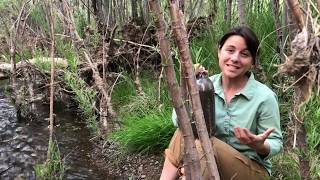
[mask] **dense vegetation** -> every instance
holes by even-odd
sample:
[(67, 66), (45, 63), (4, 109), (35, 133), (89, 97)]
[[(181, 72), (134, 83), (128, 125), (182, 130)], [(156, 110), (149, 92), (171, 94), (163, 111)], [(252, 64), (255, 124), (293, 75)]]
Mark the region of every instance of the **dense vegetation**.
[[(114, 126), (104, 135), (101, 125), (98, 107), (102, 102), (103, 95), (98, 89), (91, 72), (87, 71), (85, 67), (85, 57), (75, 45), (73, 39), (68, 38), (69, 34), (63, 24), (63, 19), (56, 15), (55, 29), (56, 37), (55, 56), (65, 58), (68, 63), (68, 68), (60, 67), (64, 71), (62, 76), (57, 75), (58, 81), (62, 82), (61, 88), (56, 89), (60, 92), (64, 88), (70, 91), (93, 134), (105, 136), (105, 140), (110, 140), (120, 143), (126, 153), (147, 153), (160, 154), (166, 148), (175, 129), (171, 121), (172, 107), (166, 83), (161, 70), (153, 24), (151, 18), (145, 11), (147, 7), (144, 1), (135, 0), (130, 3), (123, 1), (105, 1), (106, 5), (100, 1), (84, 2), (70, 1), (74, 9), (73, 14), (75, 30), (83, 40), (86, 49), (91, 55), (92, 60), (97, 64), (105, 63), (107, 67), (96, 65), (100, 74), (108, 73), (104, 80), (113, 107), (117, 115), (110, 120)], [(246, 22), (257, 34), (261, 42), (259, 61), (262, 69), (256, 71), (260, 75), (262, 70), (266, 74), (257, 77), (275, 91), (278, 96), (281, 114), (281, 124), (285, 140), (285, 148), (283, 152), (272, 159), (274, 165), (272, 179), (299, 179), (299, 157), (303, 157), (309, 162), (311, 179), (320, 179), (320, 163), (319, 154), (320, 134), (317, 130), (320, 126), (320, 99), (315, 94), (300, 110), (299, 115), (305, 120), (304, 127), (307, 133), (307, 150), (291, 146), (288, 137), (293, 126), (290, 122), (292, 118), (293, 100), (293, 88), (288, 88), (293, 83), (291, 77), (285, 77), (275, 76), (278, 70), (276, 66), (284, 62), (282, 52), (291, 53), (289, 48), (291, 38), (296, 34), (295, 27), (291, 25), (280, 28), (291, 33), (285, 39), (281, 52), (279, 48), (274, 12), (271, 6), (272, 1), (267, 0), (263, 1), (248, 1), (246, 7)], [(12, 19), (8, 19), (9, 15), (16, 19), (24, 1), (5, 0), (0, 2), (0, 8), (1, 22), (5, 25), (0, 28), (1, 47), (0, 45), (1, 62), (9, 63), (12, 56), (9, 50), (12, 46), (12, 39), (16, 44), (16, 62), (29, 59), (35, 58), (35, 68), (44, 73), (48, 73), (50, 69), (50, 60), (42, 62), (36, 59), (42, 57), (48, 57), (50, 50), (50, 27), (45, 9), (46, 4), (39, 1), (33, 1), (28, 7), (28, 13), (26, 21), (30, 29), (25, 31), (24, 35), (10, 31), (9, 27), (13, 24)], [(209, 70), (209, 74), (219, 73), (217, 61), (217, 43), (220, 37), (231, 27), (239, 24), (239, 18), (234, 1), (230, 25), (226, 20), (226, 7), (225, 1), (215, 1), (205, 0), (200, 2), (196, 1), (185, 2), (187, 22), (194, 23), (191, 29), (190, 48), (194, 63), (201, 63)], [(180, 63), (176, 47), (172, 48), (178, 77)], [(199, 24), (192, 20), (200, 15), (204, 16), (206, 24)], [(161, 4), (165, 13), (165, 18), (169, 19), (166, 7), (166, 1), (162, 0)], [(283, 15), (284, 2), (280, 1), (279, 15)], [(123, 11), (110, 8), (115, 6), (126, 7)], [(47, 173), (38, 169), (42, 166), (37, 166), (37, 171), (41, 174)], [(58, 163), (48, 169), (62, 165)], [(108, 62), (101, 63), (106, 57)], [(314, 22), (320, 22), (318, 17)], [(101, 7), (105, 9), (99, 11)], [(108, 50), (104, 50), (106, 45)]]

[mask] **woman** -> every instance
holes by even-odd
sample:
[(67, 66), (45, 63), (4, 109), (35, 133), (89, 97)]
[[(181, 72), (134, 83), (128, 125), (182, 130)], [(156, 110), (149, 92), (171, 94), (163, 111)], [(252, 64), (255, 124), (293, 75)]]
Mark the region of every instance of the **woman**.
[[(238, 27), (232, 29), (221, 38), (218, 51), (219, 65), (221, 73), (210, 77), (215, 89), (216, 127), (215, 137), (211, 138), (219, 172), (221, 179), (243, 179), (247, 180), (268, 179), (271, 173), (271, 165), (270, 158), (280, 152), (282, 148), (282, 134), (280, 128), (280, 118), (278, 105), (276, 95), (268, 87), (254, 79), (254, 75), (250, 71), (256, 60), (259, 44), (259, 42), (254, 32), (247, 27)], [(171, 179), (175, 179), (181, 171), (183, 155), (183, 139), (178, 128), (170, 143), (169, 147), (165, 151), (166, 156), (162, 173), (160, 179), (166, 180)], [(208, 179), (208, 173), (205, 167), (205, 157), (200, 160), (201, 169), (204, 179)], [(201, 158), (204, 154), (198, 139), (196, 140), (196, 145)], [(176, 119), (175, 112), (172, 119)]]

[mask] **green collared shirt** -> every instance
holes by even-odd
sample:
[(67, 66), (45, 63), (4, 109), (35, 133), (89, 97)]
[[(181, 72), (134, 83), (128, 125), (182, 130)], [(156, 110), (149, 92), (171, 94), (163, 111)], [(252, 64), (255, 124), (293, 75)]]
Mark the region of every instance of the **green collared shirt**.
[[(225, 102), (224, 91), (222, 87), (221, 80), (222, 75), (218, 74), (210, 77), (210, 79), (213, 83), (215, 90), (216, 130), (215, 137), (229, 144), (243, 154), (263, 165), (271, 175), (271, 165), (270, 158), (280, 152), (283, 146), (282, 141), (282, 134), (280, 128), (280, 116), (277, 98), (274, 92), (265, 85), (255, 80), (253, 75), (251, 72), (248, 82), (242, 90), (232, 98), (229, 104)], [(246, 145), (240, 143), (238, 139), (235, 137), (234, 130), (235, 127), (248, 128), (252, 133), (259, 134), (264, 132), (269, 128), (273, 128), (273, 131), (266, 140), (270, 146), (270, 153), (265, 157), (258, 155), (256, 151)], [(176, 126), (176, 114), (174, 111), (172, 119)]]

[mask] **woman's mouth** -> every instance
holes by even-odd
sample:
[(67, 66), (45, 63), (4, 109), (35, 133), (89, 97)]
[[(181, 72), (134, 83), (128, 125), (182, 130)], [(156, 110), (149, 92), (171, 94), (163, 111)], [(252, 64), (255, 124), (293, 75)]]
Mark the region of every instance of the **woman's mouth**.
[(226, 64), (226, 66), (236, 69), (240, 69), (240, 67), (235, 65), (230, 64)]

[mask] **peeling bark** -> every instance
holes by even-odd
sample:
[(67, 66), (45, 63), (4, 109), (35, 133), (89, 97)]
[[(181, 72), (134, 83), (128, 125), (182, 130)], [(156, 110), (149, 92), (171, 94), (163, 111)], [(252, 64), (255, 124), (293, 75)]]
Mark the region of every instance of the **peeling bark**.
[(172, 100), (173, 105), (177, 114), (179, 127), (182, 132), (185, 144), (184, 148), (185, 156), (185, 170), (187, 179), (192, 179), (196, 180), (201, 179), (199, 159), (195, 144), (194, 135), (193, 135), (189, 117), (185, 106), (183, 102), (181, 90), (178, 84), (171, 55), (170, 50), (170, 43), (165, 33), (165, 23), (163, 15), (161, 11), (160, 5), (158, 0), (149, 0), (150, 8), (154, 14), (154, 18), (157, 29), (157, 33), (160, 46), (160, 50), (161, 58), (164, 68), (169, 90), (169, 93)]
[(220, 179), (219, 173), (213, 152), (212, 144), (211, 144), (205, 122), (200, 100), (199, 93), (198, 88), (197, 90), (195, 75), (192, 63), (191, 56), (189, 49), (189, 44), (188, 40), (187, 33), (183, 25), (183, 20), (184, 16), (180, 10), (179, 12), (179, 6), (177, 0), (168, 0), (170, 12), (172, 27), (174, 38), (178, 47), (181, 60), (182, 67), (185, 73), (182, 78), (185, 78), (186, 80), (191, 99), (192, 109), (196, 122), (196, 126), (200, 141), (205, 155), (206, 161), (207, 166), (209, 174), (209, 179)]
[(248, 23), (246, 23), (245, 10), (245, 0), (237, 0), (237, 4), (239, 16), (240, 25), (243, 26), (244, 26)]

